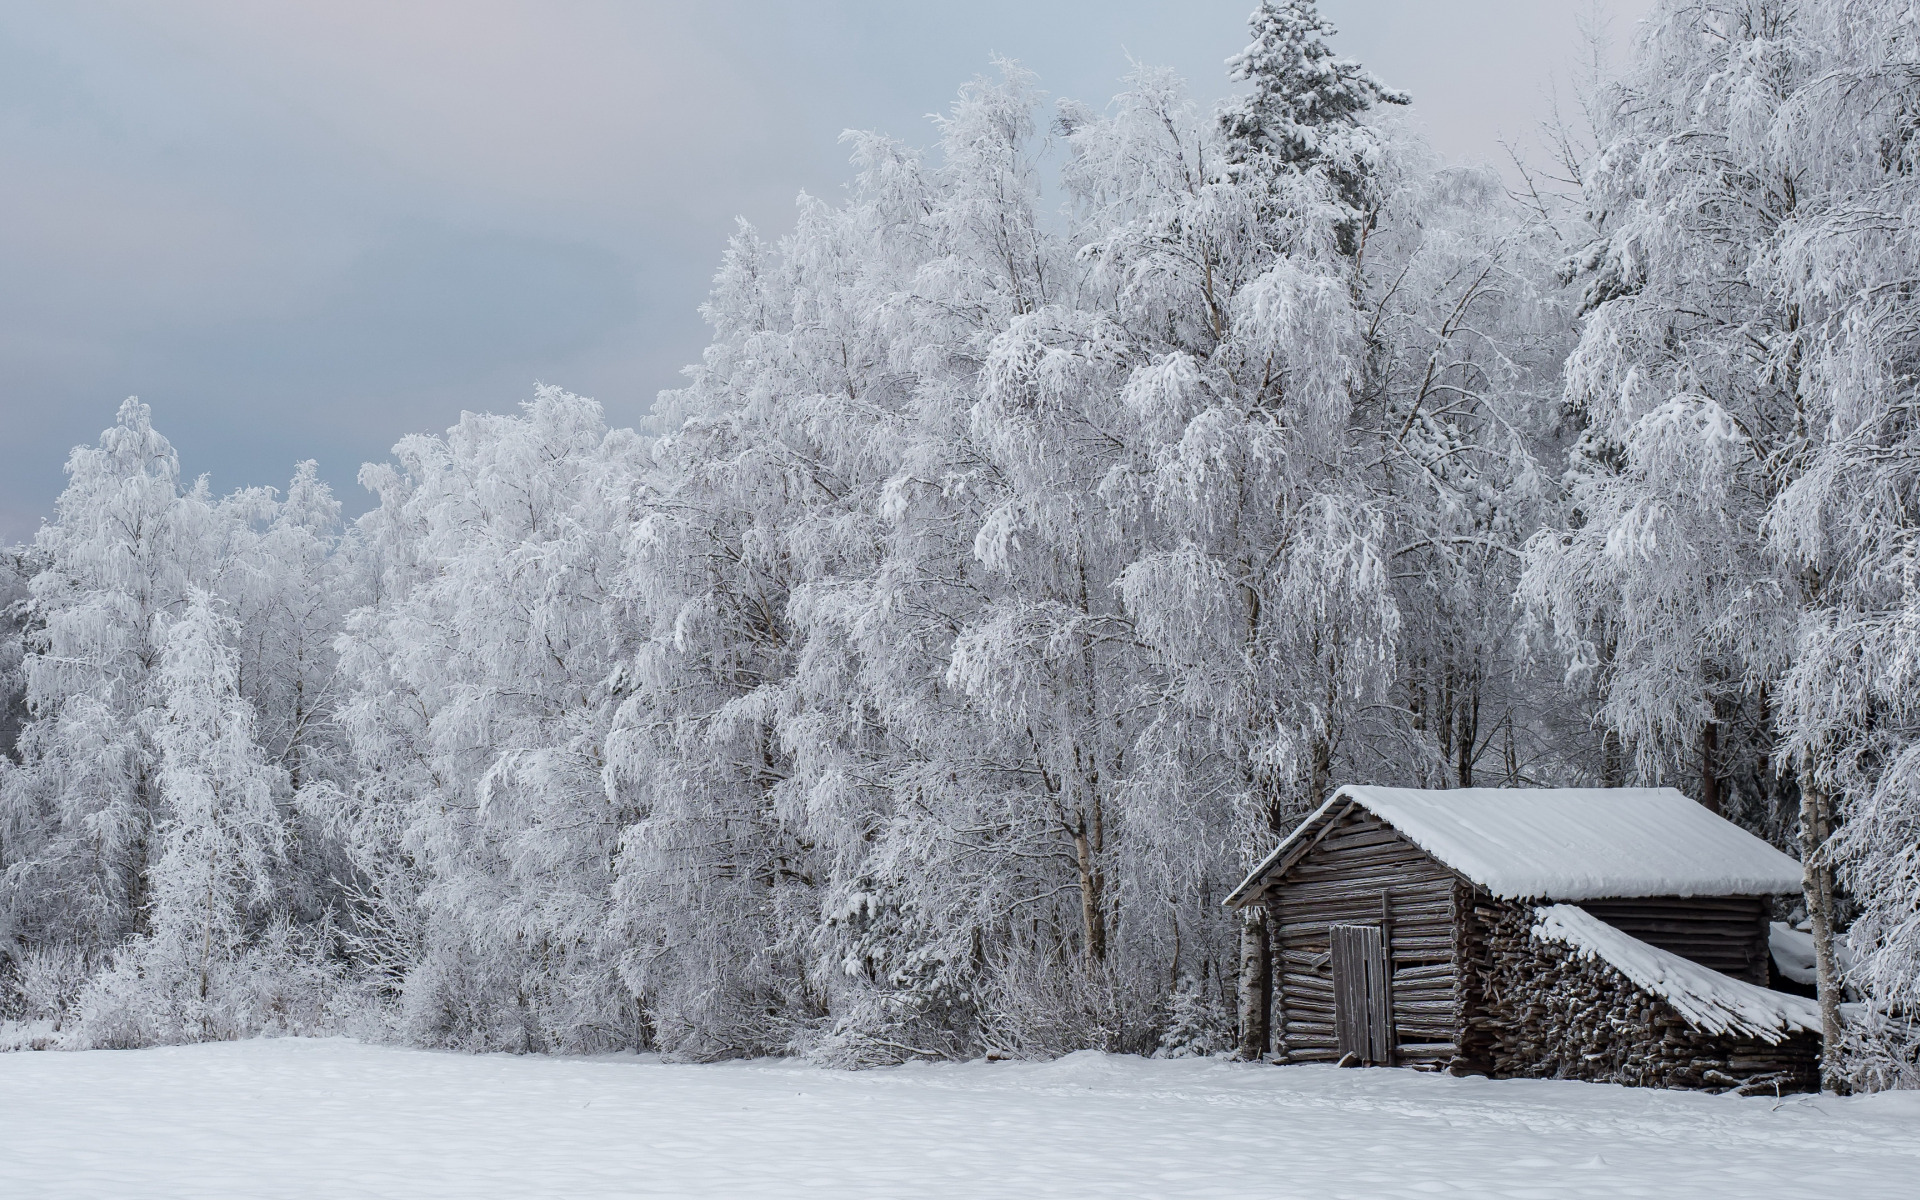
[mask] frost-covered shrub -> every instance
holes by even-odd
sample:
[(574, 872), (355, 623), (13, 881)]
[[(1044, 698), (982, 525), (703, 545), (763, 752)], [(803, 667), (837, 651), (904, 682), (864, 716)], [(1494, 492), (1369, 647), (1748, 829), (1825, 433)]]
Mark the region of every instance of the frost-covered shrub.
[(29, 1021), (47, 1021), (56, 1030), (72, 1011), (92, 972), (92, 965), (78, 947), (54, 945), (27, 949), (10, 965), (11, 969), (0, 973), (0, 979), (12, 993), (4, 1008), (5, 1014)]
[(1184, 975), (1166, 1001), (1165, 1027), (1153, 1056), (1157, 1058), (1203, 1057), (1223, 1053), (1233, 1048), (1235, 1039), (1231, 1014), (1217, 987), (1209, 988), (1191, 975)]
[(1849, 1007), (1842, 1058), (1844, 1083), (1855, 1091), (1920, 1088), (1920, 1020), (1910, 1011), (1891, 1011), (1882, 1003), (1861, 1003)]
[(135, 939), (116, 953), (107, 967), (90, 978), (71, 1008), (71, 1020), (63, 1030), (59, 1045), (66, 1049), (124, 1048), (270, 1035), (313, 1035), (330, 1031), (335, 1021), (329, 1007), (341, 984), (339, 964), (332, 960), (328, 929), (299, 929), (282, 920), (273, 923), (245, 948), (199, 964), (183, 963), (174, 950), (150, 938)]
[(1071, 963), (1061, 966), (1009, 957), (995, 964), (984, 976), (980, 1006), (983, 1016), (980, 1038), (983, 1048), (1018, 1058), (1051, 1058), (1085, 1048), (1115, 1053), (1148, 1054), (1155, 1048), (1160, 995), (1156, 989), (1111, 970)]

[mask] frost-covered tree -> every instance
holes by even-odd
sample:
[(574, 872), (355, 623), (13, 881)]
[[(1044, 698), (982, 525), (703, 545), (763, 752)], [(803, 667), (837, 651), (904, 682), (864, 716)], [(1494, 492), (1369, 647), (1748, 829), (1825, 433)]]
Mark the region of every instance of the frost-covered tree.
[[(184, 751), (183, 731), (235, 718), (211, 752), (254, 763), (270, 775), (318, 744), (332, 639), (347, 598), (329, 576), (336, 511), (308, 467), (283, 503), (268, 489), (248, 489), (215, 502), (202, 482), (183, 487), (174, 451), (138, 401), (128, 401), (97, 447), (77, 448), (55, 516), (20, 562), (30, 570), (19, 671), (27, 705), (17, 764), (0, 773), (4, 923), (10, 962), (64, 955), (59, 973), (71, 982), (113, 965), (120, 983), (93, 996), (99, 1019), (76, 1036), (119, 1041), (258, 1027), (259, 986), (273, 992), (260, 953), (248, 952), (255, 1001), (220, 1000), (225, 1017), (187, 1020), (178, 1004), (128, 1008), (166, 921), (176, 921), (178, 904), (161, 891), (182, 863), (168, 839), (183, 829), (166, 774)], [(312, 927), (325, 923), (337, 853), (314, 822), (298, 823), (289, 846), (291, 788), (279, 788), (271, 804), (272, 862), (247, 867), (251, 887), (270, 879), (280, 918)], [(184, 725), (170, 715), (193, 671), (212, 672), (197, 685), (219, 716)], [(312, 948), (284, 926), (269, 939), (282, 957), (310, 959)], [(221, 962), (232, 965), (235, 927), (220, 916)], [(303, 733), (265, 738), (256, 734), (261, 712), (277, 727)], [(62, 1006), (81, 1000), (78, 986), (61, 985)], [(176, 664), (174, 634), (190, 640), (177, 649), (199, 666)], [(318, 544), (302, 544), (295, 527), (310, 528)], [(226, 795), (256, 796), (251, 782)], [(245, 624), (214, 613), (239, 611)]]
[(24, 668), (28, 583), (35, 571), (26, 547), (0, 549), (0, 760), (11, 765), (20, 732), (27, 718), (25, 701), (26, 689)]
[(256, 738), (266, 756), (286, 772), (291, 793), (287, 852), (278, 872), (284, 898), (300, 923), (314, 924), (342, 902), (338, 883), (349, 876), (342, 843), (330, 828), (349, 769), (345, 735), (337, 714), (345, 694), (334, 645), (348, 612), (362, 600), (352, 543), (343, 530), (340, 507), (310, 461), (299, 465), (284, 495), (269, 488), (244, 488), (220, 499), (214, 508), (205, 587), (220, 599), (233, 622), (238, 686), (256, 714)]
[(607, 938), (616, 848), (626, 817), (620, 793), (604, 783), (607, 728), (621, 692), (610, 674), (624, 643), (615, 588), (630, 520), (636, 444), (630, 433), (608, 432), (597, 404), (543, 388), (518, 416), (468, 415), (443, 438), (416, 436), (399, 444), (399, 467), (369, 467), (362, 476), (381, 496), (381, 508), (362, 522), (377, 600), (353, 614), (338, 645), (351, 688), (340, 715), (350, 734), (354, 768), (335, 825), (356, 861), (354, 935), (362, 964), (400, 1002), (396, 1015), (408, 1037), (432, 1044), (511, 1049), (583, 1049), (639, 1043), (639, 1016), (614, 974), (617, 951)]
[(65, 943), (92, 957), (150, 926), (156, 823), (161, 812), (152, 718), (165, 702), (157, 683), (167, 619), (183, 610), (192, 580), (203, 570), (211, 505), (203, 488), (183, 491), (172, 446), (152, 427), (147, 406), (129, 399), (97, 446), (76, 448), (67, 464), (69, 484), (35, 542), (41, 568), (31, 580), (24, 674), (30, 720), (20, 738), (20, 765), (4, 776), (5, 936), (15, 945)]
[[(1908, 1017), (1920, 995), (1920, 797), (1914, 699), (1917, 616), (1914, 567), (1920, 479), (1916, 472), (1915, 384), (1920, 345), (1911, 292), (1920, 253), (1911, 232), (1920, 204), (1913, 122), (1919, 54), (1907, 5), (1860, 0), (1802, 11), (1778, 42), (1801, 67), (1805, 83), (1767, 112), (1766, 140), (1794, 169), (1794, 203), (1763, 264), (1770, 292), (1797, 317), (1793, 476), (1768, 515), (1765, 533), (1805, 599), (1792, 635), (1792, 662), (1777, 690), (1778, 766), (1796, 772), (1805, 797), (1802, 834), (1830, 1029), (1829, 1075), (1867, 1086), (1920, 1085), (1920, 1043)], [(1824, 902), (1836, 875), (1856, 918), (1847, 934), (1854, 966), (1843, 982), (1868, 1004), (1838, 1039), (1835, 920), (1843, 914)]]
[(239, 691), (239, 659), (230, 646), (239, 627), (219, 613), (211, 596), (195, 589), (184, 612), (168, 629), (159, 683), (165, 701), (152, 733), (159, 751), (158, 779), (166, 811), (158, 831), (161, 849), (156, 871), (153, 939), (177, 956), (183, 948), (190, 964), (196, 931), (199, 951), (195, 987), (199, 999), (206, 1000), (216, 941), (224, 956), (247, 934), (248, 909), (264, 908), (275, 896), (274, 868), (285, 853), (286, 836), (281, 809), (289, 785), (284, 772), (268, 765), (255, 740), (255, 712)]
[(847, 271), (865, 268), (843, 245), (806, 263), (795, 249), (843, 234), (822, 205), (805, 204), (788, 247), (768, 246), (746, 228), (734, 239), (704, 311), (716, 334), (686, 389), (661, 397), (657, 500), (634, 528), (624, 588), (638, 618), (636, 646), (623, 674), (632, 689), (616, 719), (610, 771), (639, 809), (621, 854), (620, 915), (629, 943), (622, 975), (646, 1003), (663, 1046), (677, 1054), (699, 1057), (791, 1049), (825, 1013), (810, 984), (805, 939), (819, 918), (820, 868), (803, 832), (805, 799), (780, 794), (794, 774), (793, 751), (778, 730), (799, 648), (790, 605), (808, 535), (850, 486), (821, 451), (819, 411), (837, 395), (862, 406), (875, 351), (854, 336)]
[[(1600, 148), (1583, 175), (1594, 239), (1569, 264), (1583, 290), (1581, 337), (1566, 367), (1565, 400), (1583, 426), (1569, 461), (1567, 526), (1532, 543), (1524, 590), (1551, 622), (1576, 674), (1592, 677), (1602, 698), (1599, 717), (1622, 746), (1637, 778), (1681, 781), (1702, 799), (1780, 840), (1793, 825), (1793, 786), (1769, 769), (1776, 734), (1770, 691), (1790, 662), (1794, 614), (1808, 598), (1805, 585), (1767, 546), (1763, 528), (1772, 506), (1803, 468), (1808, 435), (1802, 382), (1806, 314), (1766, 277), (1768, 257), (1788, 227), (1807, 181), (1793, 150), (1769, 137), (1771, 122), (1808, 76), (1794, 37), (1798, 5), (1689, 2), (1663, 4), (1649, 20), (1635, 64), (1601, 102)], [(1609, 782), (1625, 781), (1626, 762), (1608, 767)]]
[[(1883, 1019), (1909, 1001), (1915, 952), (1911, 867), (1915, 830), (1903, 771), (1909, 502), (1907, 407), (1911, 381), (1908, 222), (1913, 46), (1904, 5), (1675, 2), (1656, 8), (1632, 70), (1605, 98), (1600, 149), (1583, 178), (1597, 238), (1571, 264), (1585, 286), (1583, 333), (1567, 369), (1567, 398), (1585, 425), (1569, 474), (1571, 521), (1532, 544), (1525, 588), (1602, 696), (1601, 717), (1646, 777), (1686, 781), (1705, 802), (1802, 851), (1819, 961), (1830, 1081), (1840, 1078), (1849, 1045), (1864, 1077), (1912, 1079), (1912, 1041)], [(1877, 1000), (1878, 1032), (1843, 1036), (1838, 1007), (1843, 983)], [(1836, 894), (1836, 876), (1863, 913), (1853, 938), (1862, 967), (1842, 981), (1834, 948), (1848, 897)]]
[(163, 703), (147, 717), (155, 750), (159, 806), (154, 824), (149, 911), (142, 930), (115, 951), (113, 965), (81, 999), (83, 1037), (90, 1044), (123, 1045), (185, 1040), (258, 1031), (285, 997), (262, 995), (259, 976), (283, 965), (257, 959), (286, 949), (285, 930), (274, 931), (279, 872), (286, 849), (286, 773), (268, 762), (255, 739), (255, 712), (239, 690), (239, 657), (232, 646), (238, 629), (209, 594), (195, 587), (180, 615), (167, 621), (156, 684)]
[[(1337, 58), (1327, 42), (1338, 30), (1318, 12), (1316, 0), (1264, 0), (1249, 19), (1252, 42), (1228, 61), (1230, 78), (1249, 84), (1249, 90), (1225, 105), (1218, 117), (1230, 178), (1257, 186), (1287, 172), (1314, 172), (1323, 179), (1340, 211), (1332, 226), (1340, 251), (1357, 253), (1378, 195), (1368, 186), (1382, 149), (1376, 131), (1363, 120), (1376, 104), (1408, 105), (1410, 96), (1386, 85), (1354, 60)], [(1282, 207), (1291, 203), (1284, 195), (1276, 199)]]
[(1221, 1053), (1229, 1049), (1232, 1039), (1227, 1033), (1218, 991), (1210, 993), (1206, 985), (1190, 976), (1183, 976), (1177, 984), (1167, 1002), (1166, 1026), (1154, 1057), (1171, 1058), (1202, 1057)]
[(300, 465), (283, 497), (267, 489), (249, 489), (222, 500), (224, 546), (218, 558), (217, 591), (227, 602), (241, 643), (240, 681), (262, 722), (259, 738), (286, 771), (293, 788), (338, 775), (340, 754), (332, 715), (340, 700), (334, 643), (345, 615), (360, 600), (343, 546), (340, 506), (310, 460)]

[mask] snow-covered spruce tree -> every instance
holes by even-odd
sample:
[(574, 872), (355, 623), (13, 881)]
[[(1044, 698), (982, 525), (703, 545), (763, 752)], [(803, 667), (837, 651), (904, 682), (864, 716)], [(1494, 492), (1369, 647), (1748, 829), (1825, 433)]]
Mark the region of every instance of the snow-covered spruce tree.
[(357, 868), (349, 934), (364, 978), (397, 1004), (398, 1027), (412, 1041), (477, 1049), (572, 1050), (634, 1046), (645, 1040), (631, 995), (618, 983), (608, 925), (618, 833), (631, 818), (604, 779), (607, 727), (620, 696), (608, 677), (623, 648), (622, 609), (612, 588), (621, 568), (638, 453), (632, 434), (607, 431), (599, 406), (555, 389), (541, 389), (520, 416), (467, 415), (444, 438), (413, 436), (395, 448), (400, 467), (369, 467), (362, 476), (381, 496), (381, 508), (360, 523), (375, 602), (352, 615), (339, 647), (351, 690), (340, 714), (351, 737), (355, 772), (336, 824)]
[(1228, 63), (1231, 78), (1250, 84), (1249, 91), (1228, 104), (1218, 117), (1231, 177), (1242, 183), (1280, 185), (1272, 197), (1281, 211), (1298, 205), (1298, 194), (1288, 195), (1293, 181), (1284, 169), (1320, 175), (1341, 211), (1331, 227), (1340, 254), (1358, 254), (1379, 194), (1371, 185), (1380, 140), (1361, 118), (1377, 103), (1408, 105), (1408, 94), (1388, 87), (1354, 60), (1337, 58), (1325, 40), (1338, 32), (1317, 10), (1317, 0), (1265, 0), (1249, 19), (1252, 42)]
[(1212, 988), (1188, 975), (1180, 978), (1167, 1002), (1166, 1024), (1153, 1057), (1164, 1058), (1205, 1057), (1231, 1050), (1233, 1040), (1218, 988)]

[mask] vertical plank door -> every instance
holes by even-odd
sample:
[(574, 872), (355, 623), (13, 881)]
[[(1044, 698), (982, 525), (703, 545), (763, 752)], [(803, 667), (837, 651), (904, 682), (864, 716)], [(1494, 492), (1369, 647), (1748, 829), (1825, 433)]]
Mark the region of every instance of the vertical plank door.
[(1330, 956), (1334, 988), (1335, 1029), (1338, 1048), (1342, 1054), (1353, 1053), (1361, 1062), (1372, 1065), (1390, 1065), (1392, 1058), (1390, 976), (1382, 928), (1376, 925), (1336, 924), (1330, 925)]

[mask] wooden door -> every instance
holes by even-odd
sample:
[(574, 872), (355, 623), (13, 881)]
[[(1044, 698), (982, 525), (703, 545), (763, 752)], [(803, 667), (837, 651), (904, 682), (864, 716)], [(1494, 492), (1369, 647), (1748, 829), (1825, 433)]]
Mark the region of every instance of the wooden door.
[(1335, 1026), (1338, 1048), (1343, 1055), (1350, 1053), (1368, 1065), (1392, 1065), (1391, 978), (1383, 929), (1377, 925), (1334, 924), (1330, 926), (1330, 956), (1334, 989)]

